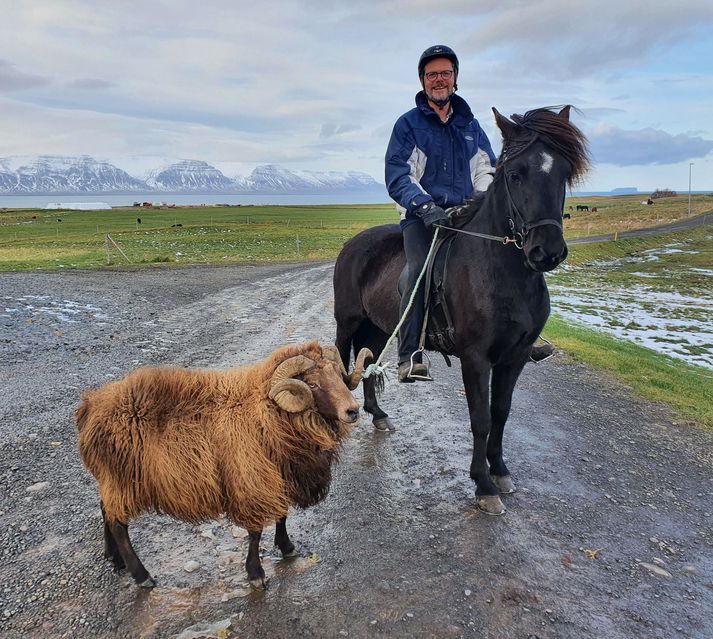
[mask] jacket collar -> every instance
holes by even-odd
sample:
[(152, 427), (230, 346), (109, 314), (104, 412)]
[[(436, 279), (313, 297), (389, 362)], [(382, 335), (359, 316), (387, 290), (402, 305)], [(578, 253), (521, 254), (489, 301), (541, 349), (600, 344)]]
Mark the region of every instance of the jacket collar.
[[(452, 121), (461, 125), (468, 123), (475, 118), (469, 106), (465, 100), (456, 94), (452, 94), (450, 101), (450, 105), (453, 111)], [(427, 116), (433, 115), (438, 118), (438, 115), (429, 104), (425, 92), (422, 90), (417, 93), (415, 97), (416, 107)]]

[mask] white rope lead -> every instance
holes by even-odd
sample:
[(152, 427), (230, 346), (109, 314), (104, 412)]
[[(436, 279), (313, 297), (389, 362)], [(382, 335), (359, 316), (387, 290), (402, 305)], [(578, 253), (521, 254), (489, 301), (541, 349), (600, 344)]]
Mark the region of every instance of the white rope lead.
[(362, 375), (362, 379), (366, 379), (372, 375), (381, 376), (389, 363), (381, 364), (382, 360), (391, 344), (397, 335), (400, 329), (411, 309), (423, 276), (429, 265), (440, 229), (440, 227), (436, 227), (431, 245), (422, 269), (418, 277), (407, 306), (397, 325), (381, 353), (375, 362), (366, 367)]

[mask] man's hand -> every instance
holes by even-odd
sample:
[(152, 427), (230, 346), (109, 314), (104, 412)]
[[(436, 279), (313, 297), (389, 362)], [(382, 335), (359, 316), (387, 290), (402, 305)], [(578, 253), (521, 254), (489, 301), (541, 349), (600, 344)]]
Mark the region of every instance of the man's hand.
[(436, 205), (432, 200), (416, 208), (415, 212), (423, 221), (426, 228), (429, 228), (436, 224), (440, 224), (446, 226), (450, 224), (450, 219), (447, 213), (440, 206)]

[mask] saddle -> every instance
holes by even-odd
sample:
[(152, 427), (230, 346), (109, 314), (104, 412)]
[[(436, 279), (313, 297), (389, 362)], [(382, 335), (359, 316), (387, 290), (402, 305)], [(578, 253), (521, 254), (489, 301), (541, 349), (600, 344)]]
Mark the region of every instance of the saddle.
[[(443, 355), (447, 365), (452, 366), (448, 355), (455, 355), (454, 330), (449, 309), (445, 297), (445, 287), (447, 279), (448, 259), (453, 239), (458, 234), (445, 228), (441, 229), (424, 277), (424, 301), (425, 305), (424, 322), (421, 333), (420, 348), (424, 347), (427, 341), (432, 350), (438, 351)], [(468, 223), (474, 216), (479, 208), (479, 202), (474, 200), (468, 200), (462, 205), (448, 209), (452, 227), (459, 228)]]
[(454, 330), (451, 319), (451, 315), (445, 297), (445, 286), (447, 275), (448, 257), (455, 233), (447, 232), (444, 236), (437, 239), (432, 258), (429, 263), (424, 278), (424, 296), (425, 304), (424, 323), (421, 334), (420, 346), (424, 347), (426, 340), (432, 349), (442, 353), (448, 366), (452, 365), (447, 355), (454, 355)]

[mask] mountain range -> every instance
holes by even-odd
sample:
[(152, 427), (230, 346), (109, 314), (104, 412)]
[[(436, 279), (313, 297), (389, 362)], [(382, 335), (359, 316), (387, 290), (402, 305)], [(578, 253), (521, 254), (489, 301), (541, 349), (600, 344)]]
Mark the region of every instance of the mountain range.
[(181, 194), (220, 194), (324, 194), (384, 192), (384, 186), (365, 173), (356, 171), (338, 172), (296, 171), (273, 164), (259, 165), (247, 176), (227, 176), (207, 162), (198, 160), (182, 160), (168, 163), (139, 175), (133, 175), (110, 162), (97, 160), (90, 156), (54, 156), (45, 155), (33, 157), (14, 157), (0, 158), (0, 195), (101, 194), (151, 193), (158, 192)]

